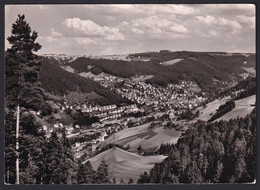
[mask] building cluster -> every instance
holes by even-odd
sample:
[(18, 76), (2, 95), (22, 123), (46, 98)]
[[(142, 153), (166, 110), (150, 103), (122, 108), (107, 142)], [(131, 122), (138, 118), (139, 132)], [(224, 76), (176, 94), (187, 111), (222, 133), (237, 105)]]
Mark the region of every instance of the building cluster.
[(103, 86), (107, 88), (112, 86), (116, 83), (124, 81), (124, 79), (123, 78), (112, 75), (105, 73), (103, 73), (103, 72), (97, 75), (90, 73), (92, 72), (86, 72), (88, 73), (82, 72), (84, 73), (80, 73), (79, 75), (85, 77), (85, 78), (89, 78), (97, 82)]
[(251, 73), (243, 72), (245, 73), (241, 73), (240, 76), (244, 79), (246, 79), (250, 74)]
[[(176, 120), (179, 114), (186, 109), (192, 109), (201, 105), (201, 104), (207, 100), (199, 90), (201, 89), (194, 90), (196, 87), (195, 83), (188, 81), (184, 81), (179, 84), (170, 84), (165, 87), (155, 87), (150, 84), (146, 84), (144, 80), (129, 80), (124, 79), (122, 85), (118, 85), (115, 89), (117, 93), (130, 100), (133, 104), (129, 105), (125, 104), (119, 105), (114, 104), (102, 106), (94, 104), (94, 103), (72, 104), (67, 101), (60, 102), (56, 102), (55, 105), (57, 108), (58, 112), (68, 111), (66, 110), (83, 112), (92, 117), (98, 117), (99, 121), (87, 126), (82, 125), (82, 126), (70, 124), (69, 125), (65, 125), (60, 122), (53, 124), (53, 126), (45, 127), (43, 129), (49, 137), (53, 131), (58, 131), (58, 135), (61, 137), (65, 135), (72, 143), (73, 149), (75, 153), (75, 157), (78, 158), (85, 154), (95, 150), (98, 145), (104, 141), (110, 135), (124, 129), (131, 127), (135, 127), (145, 123), (160, 119), (161, 117), (168, 116), (172, 120)], [(100, 81), (109, 79), (105, 77), (113, 77), (112, 75), (99, 75), (103, 77)], [(140, 112), (146, 113), (141, 115)], [(115, 79), (111, 78), (111, 82)], [(137, 115), (139, 117), (133, 117)]]
[(98, 117), (101, 122), (105, 121), (105, 120), (121, 118), (124, 115), (126, 115), (130, 113), (135, 113), (139, 111), (140, 111), (135, 103), (131, 105), (126, 105), (118, 107), (115, 105), (100, 106), (96, 106), (92, 107), (92, 106), (87, 107), (84, 109), (82, 109), (82, 113), (83, 112), (89, 113), (92, 116)]
[(59, 61), (68, 61), (70, 62), (75, 60), (80, 57), (82, 57), (82, 55), (74, 55), (58, 54), (44, 54), (42, 55), (48, 58), (52, 58), (55, 59)]
[(158, 88), (144, 82), (137, 82), (129, 81), (125, 82), (123, 86), (119, 88), (117, 88), (117, 92), (126, 98), (138, 104), (148, 106), (152, 106), (158, 110), (162, 107), (170, 109), (188, 109), (186, 108), (192, 109), (199, 106), (203, 102), (207, 99), (201, 95), (202, 94), (190, 89), (194, 87), (194, 83), (189, 81), (184, 81), (180, 84), (169, 84), (166, 88), (158, 87)]

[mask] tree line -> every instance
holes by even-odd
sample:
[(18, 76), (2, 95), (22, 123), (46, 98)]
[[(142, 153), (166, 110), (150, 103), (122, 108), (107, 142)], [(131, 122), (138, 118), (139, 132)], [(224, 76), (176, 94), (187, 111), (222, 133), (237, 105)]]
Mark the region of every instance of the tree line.
[(230, 111), (235, 108), (235, 102), (234, 100), (230, 100), (228, 101), (224, 104), (219, 106), (220, 107), (216, 110), (217, 112), (207, 121), (210, 122), (211, 122), (219, 118), (224, 115)]
[(165, 144), (161, 146), (157, 153), (158, 154), (163, 154), (168, 156), (162, 163), (156, 164), (154, 166), (149, 173), (145, 173), (140, 176), (138, 183), (243, 183), (254, 182), (256, 175), (256, 113), (255, 110), (245, 118), (232, 119), (229, 121), (222, 121), (210, 123), (199, 121), (187, 130), (184, 136), (179, 139), (178, 143), (174, 145), (170, 144)]

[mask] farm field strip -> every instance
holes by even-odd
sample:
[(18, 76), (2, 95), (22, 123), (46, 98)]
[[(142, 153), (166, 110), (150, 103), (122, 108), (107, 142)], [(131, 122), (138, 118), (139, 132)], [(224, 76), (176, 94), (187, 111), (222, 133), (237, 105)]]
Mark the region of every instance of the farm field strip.
[(181, 132), (174, 129), (165, 129), (162, 127), (156, 127), (152, 129), (148, 129), (150, 123), (148, 123), (143, 125), (136, 127), (125, 129), (116, 133), (111, 136), (106, 140), (105, 139), (105, 144), (114, 143), (125, 147), (129, 147), (129, 151), (135, 152), (140, 145), (143, 150), (154, 149), (154, 150), (158, 148), (159, 148), (161, 144), (166, 143), (176, 143), (181, 134)]
[(174, 65), (174, 64), (179, 62), (183, 60), (184, 59), (176, 58), (178, 59), (174, 59), (164, 62), (160, 63), (161, 65), (166, 66)]
[(224, 120), (229, 121), (227, 120), (233, 119), (239, 117), (246, 117), (246, 115), (251, 113), (253, 110), (255, 106), (251, 106), (254, 104), (255, 104), (256, 99), (256, 95), (254, 95), (238, 100), (235, 101), (235, 108), (221, 117), (216, 120), (217, 121)]

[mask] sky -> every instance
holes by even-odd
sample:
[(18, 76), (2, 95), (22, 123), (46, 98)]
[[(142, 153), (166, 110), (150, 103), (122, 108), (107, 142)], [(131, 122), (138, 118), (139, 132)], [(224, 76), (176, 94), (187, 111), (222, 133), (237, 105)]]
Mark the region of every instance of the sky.
[(136, 53), (141, 52), (165, 50), (178, 51), (197, 51), (255, 53), (255, 6), (252, 4), (113, 4), (107, 5), (96, 4), (88, 5), (6, 5), (5, 10), (5, 49), (11, 47), (6, 38), (11, 35), (11, 28), (19, 14), (24, 14), (26, 20), (34, 31), (38, 32), (38, 36), (37, 41), (43, 46), (37, 54), (57, 54), (78, 55), (106, 55)]

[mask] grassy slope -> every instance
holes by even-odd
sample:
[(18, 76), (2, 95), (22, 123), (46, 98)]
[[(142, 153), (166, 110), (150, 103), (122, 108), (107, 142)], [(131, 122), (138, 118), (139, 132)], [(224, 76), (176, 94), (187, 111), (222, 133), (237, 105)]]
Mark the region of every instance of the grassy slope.
[(129, 150), (135, 152), (140, 145), (141, 145), (142, 150), (146, 150), (157, 149), (161, 144), (166, 143), (176, 143), (181, 133), (180, 131), (176, 131), (173, 129), (165, 129), (162, 127), (160, 127), (152, 129), (148, 129), (150, 123), (146, 123), (146, 124), (136, 127), (126, 129), (114, 134), (107, 139), (106, 139), (105, 143), (107, 144), (116, 142), (115, 143), (125, 147), (130, 146)]
[(251, 113), (255, 107), (251, 105), (255, 105), (256, 97), (256, 95), (253, 95), (239, 100), (237, 100), (235, 102), (235, 108), (233, 109), (229, 112), (224, 115), (216, 120), (217, 121), (221, 120), (225, 120), (227, 121), (231, 119), (236, 119), (234, 118), (242, 117), (242, 118), (246, 116), (246, 115)]
[(221, 99), (217, 99), (211, 102), (206, 105), (206, 108), (200, 107), (198, 109), (200, 112), (200, 114), (198, 118), (197, 119), (199, 120), (208, 121), (212, 116), (213, 115), (217, 112), (216, 111), (219, 107), (219, 106), (224, 104), (229, 100), (231, 100), (231, 97), (229, 96), (227, 97), (225, 97)]
[(102, 160), (106, 161), (108, 164), (108, 170), (109, 174), (117, 180), (118, 183), (121, 178), (125, 181), (123, 182), (128, 182), (128, 181), (130, 177), (136, 182), (139, 177), (141, 173), (148, 172), (152, 168), (155, 163), (159, 163), (163, 161), (166, 157), (167, 156), (142, 156), (132, 153), (123, 150), (119, 148), (113, 148), (101, 153), (90, 159), (89, 160), (91, 163), (94, 169), (98, 169), (97, 168)]

